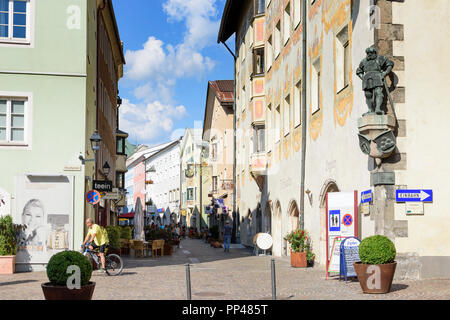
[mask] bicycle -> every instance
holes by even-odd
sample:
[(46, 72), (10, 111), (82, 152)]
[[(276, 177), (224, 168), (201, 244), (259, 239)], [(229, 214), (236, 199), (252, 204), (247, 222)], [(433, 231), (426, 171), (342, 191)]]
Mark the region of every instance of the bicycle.
[[(113, 254), (105, 255), (105, 271), (108, 276), (117, 276), (121, 274), (123, 270), (123, 262), (120, 256)], [(91, 263), (94, 271), (98, 268), (101, 264), (100, 258), (97, 250), (89, 250), (89, 243), (85, 244), (87, 245), (82, 245), (83, 253), (88, 259)]]

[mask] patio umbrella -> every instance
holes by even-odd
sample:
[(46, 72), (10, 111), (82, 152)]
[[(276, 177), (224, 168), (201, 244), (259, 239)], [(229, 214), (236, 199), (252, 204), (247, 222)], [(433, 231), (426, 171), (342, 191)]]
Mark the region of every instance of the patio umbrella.
[(144, 241), (145, 240), (144, 227), (144, 213), (141, 202), (140, 197), (138, 197), (136, 202), (135, 213), (134, 223), (135, 225), (135, 240), (140, 240)]

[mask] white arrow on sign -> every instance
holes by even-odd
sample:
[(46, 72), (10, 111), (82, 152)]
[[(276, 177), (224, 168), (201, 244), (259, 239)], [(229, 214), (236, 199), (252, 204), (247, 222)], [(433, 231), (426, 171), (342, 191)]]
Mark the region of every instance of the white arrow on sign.
[(428, 197), (431, 195), (427, 193), (422, 190), (421, 189), (420, 196), (420, 200), (423, 201), (423, 200), (428, 198)]

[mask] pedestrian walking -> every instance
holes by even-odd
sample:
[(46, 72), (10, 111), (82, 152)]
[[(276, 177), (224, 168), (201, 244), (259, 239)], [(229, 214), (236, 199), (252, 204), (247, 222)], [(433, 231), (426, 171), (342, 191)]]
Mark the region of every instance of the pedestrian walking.
[(227, 221), (225, 225), (223, 233), (224, 245), (224, 252), (229, 252), (231, 239), (232, 231), (232, 226), (231, 226), (229, 221)]

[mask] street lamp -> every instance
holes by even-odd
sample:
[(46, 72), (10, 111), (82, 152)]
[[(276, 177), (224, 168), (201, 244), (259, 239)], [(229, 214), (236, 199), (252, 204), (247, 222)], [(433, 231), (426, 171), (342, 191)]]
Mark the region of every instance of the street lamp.
[(106, 178), (107, 178), (108, 175), (110, 171), (110, 166), (107, 161), (106, 161), (104, 165), (103, 166), (103, 172)]
[(97, 129), (93, 134), (90, 139), (91, 145), (93, 151), (96, 152), (99, 150), (100, 150), (100, 146), (102, 139), (98, 133)]

